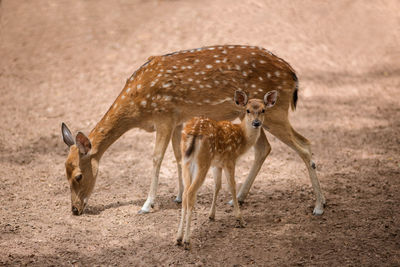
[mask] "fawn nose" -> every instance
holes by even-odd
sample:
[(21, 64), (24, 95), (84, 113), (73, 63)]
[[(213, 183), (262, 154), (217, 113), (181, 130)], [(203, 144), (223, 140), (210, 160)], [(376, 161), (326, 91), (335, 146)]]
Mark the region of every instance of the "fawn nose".
[(78, 209), (74, 206), (72, 206), (72, 211), (73, 215), (79, 215), (79, 213)]
[(257, 127), (261, 126), (261, 121), (257, 119), (252, 122), (252, 126), (255, 128), (259, 128)]

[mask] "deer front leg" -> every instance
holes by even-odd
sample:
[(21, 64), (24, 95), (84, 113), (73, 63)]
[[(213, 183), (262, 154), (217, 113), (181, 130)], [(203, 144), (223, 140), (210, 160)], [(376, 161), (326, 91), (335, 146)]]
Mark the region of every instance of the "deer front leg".
[(224, 172), (229, 185), (229, 188), (231, 192), (234, 209), (235, 216), (237, 221), (237, 226), (239, 227), (243, 227), (245, 226), (245, 222), (242, 217), (238, 201), (236, 195), (236, 186), (234, 174), (235, 172), (235, 167), (234, 163), (228, 163), (224, 168)]
[[(254, 161), (249, 174), (245, 181), (241, 187), (237, 196), (239, 204), (242, 204), (247, 196), (254, 182), (256, 177), (262, 166), (266, 158), (269, 154), (271, 150), (271, 147), (266, 137), (265, 132), (261, 129), (260, 135), (257, 141), (254, 146)], [(228, 203), (231, 205), (234, 205), (232, 200)]]
[(154, 150), (153, 155), (153, 171), (151, 184), (149, 193), (146, 201), (138, 213), (142, 214), (150, 212), (150, 210), (154, 205), (155, 200), (158, 186), (159, 173), (161, 164), (167, 147), (172, 134), (173, 127), (173, 123), (167, 121), (162, 124), (156, 125), (156, 141)]
[(182, 125), (177, 125), (179, 126), (176, 126), (173, 132), (171, 141), (175, 157), (177, 163), (178, 179), (178, 193), (174, 201), (178, 203), (182, 202), (183, 185), (182, 178), (182, 168), (181, 161), (182, 157), (180, 147), (181, 134), (182, 130)]
[(221, 187), (221, 183), (222, 169), (217, 167), (214, 167), (213, 170), (213, 174), (215, 185), (213, 198), (211, 208), (209, 214), (209, 218), (210, 220), (214, 220), (215, 219), (216, 203), (217, 197)]

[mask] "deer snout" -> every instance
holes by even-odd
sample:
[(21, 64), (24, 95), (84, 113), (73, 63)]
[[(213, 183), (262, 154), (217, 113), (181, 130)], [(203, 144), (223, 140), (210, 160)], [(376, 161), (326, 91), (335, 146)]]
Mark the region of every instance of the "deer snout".
[(261, 124), (262, 124), (260, 120), (257, 119), (253, 121), (252, 124), (253, 128), (259, 128), (257, 127), (261, 126)]

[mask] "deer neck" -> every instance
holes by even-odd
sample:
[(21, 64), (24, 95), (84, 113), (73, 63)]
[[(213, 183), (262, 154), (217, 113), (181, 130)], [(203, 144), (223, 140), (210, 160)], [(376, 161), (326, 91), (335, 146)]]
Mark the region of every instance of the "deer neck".
[(120, 137), (126, 132), (137, 125), (139, 118), (135, 114), (126, 114), (120, 110), (114, 111), (114, 104), (109, 110), (103, 117), (96, 125), (90, 133), (89, 138), (92, 144), (91, 155), (98, 160), (99, 160), (107, 149)]
[(251, 124), (244, 118), (241, 122), (241, 126), (244, 136), (244, 141), (245, 139), (244, 146), (244, 150), (246, 150), (255, 144), (260, 134), (260, 131), (261, 127), (257, 128), (253, 128)]

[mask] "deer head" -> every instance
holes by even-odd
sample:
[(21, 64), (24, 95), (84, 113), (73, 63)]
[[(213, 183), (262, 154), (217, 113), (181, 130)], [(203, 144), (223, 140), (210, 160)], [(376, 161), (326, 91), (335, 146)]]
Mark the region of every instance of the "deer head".
[(98, 159), (91, 154), (91, 143), (88, 137), (86, 137), (81, 131), (76, 135), (75, 140), (67, 126), (62, 122), (62, 133), (63, 139), (69, 148), (69, 154), (65, 163), (67, 178), (70, 186), (71, 196), (71, 207), (73, 215), (80, 215), (83, 211), (91, 194), (95, 184), (98, 170)]
[(243, 121), (246, 125), (251, 125), (255, 129), (256, 129), (263, 125), (264, 119), (264, 115), (266, 108), (270, 108), (274, 106), (277, 100), (278, 94), (279, 93), (275, 90), (266, 93), (263, 100), (259, 99), (252, 99), (248, 100), (246, 93), (240, 90), (235, 91), (234, 100), (237, 105), (246, 109), (246, 112)]

